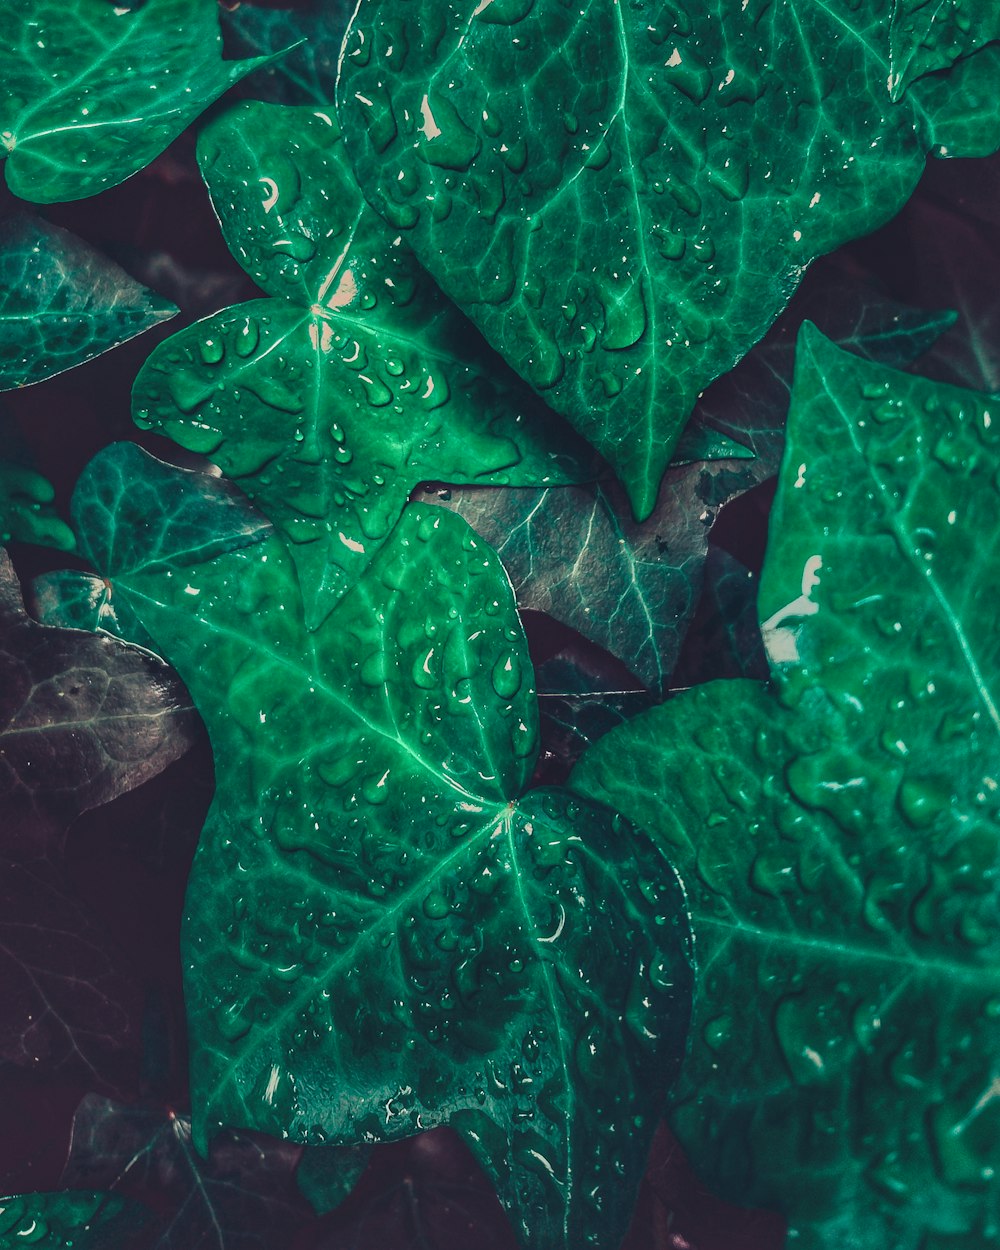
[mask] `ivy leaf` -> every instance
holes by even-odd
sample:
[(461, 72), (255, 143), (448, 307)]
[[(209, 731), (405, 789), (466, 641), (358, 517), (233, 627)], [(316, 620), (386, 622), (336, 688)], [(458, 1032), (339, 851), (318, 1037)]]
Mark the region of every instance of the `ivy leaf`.
[(2, 846), (19, 854), (58, 848), (70, 822), (83, 811), (106, 802), (157, 774), (186, 750), (194, 738), (197, 719), (183, 689), (156, 657), (111, 638), (39, 625), (27, 617), (14, 571), (6, 554), (0, 550), (0, 796), (3, 802)]
[(80, 199), (120, 183), (150, 162), (223, 92), (270, 57), (224, 63), (215, 5), (197, 0), (150, 0), (134, 10), (102, 0), (18, 0), (9, 35), (0, 49), (0, 148), (6, 157), (7, 184), (16, 195), (40, 204)]
[(890, 30), (890, 90), (894, 99), (899, 99), (910, 85), (923, 75), (947, 69), (954, 63), (990, 41), (1000, 39), (1000, 14), (992, 0), (937, 0), (931, 3), (926, 0), (894, 0)]
[(559, 489), (428, 488), (421, 497), (460, 513), (497, 550), (512, 581), (520, 608), (545, 612), (622, 659), (649, 690), (666, 692), (700, 596), (710, 529), (725, 504), (776, 473), (784, 445), (784, 428), (792, 382), (795, 334), (803, 318), (819, 305), (824, 329), (845, 346), (871, 358), (902, 366), (923, 354), (956, 319), (953, 313), (907, 308), (863, 287), (832, 265), (824, 265), (826, 282), (809, 282), (763, 342), (701, 398), (662, 481), (657, 506), (644, 523), (634, 522), (624, 491), (612, 478)]
[(134, 1234), (144, 1217), (140, 1209), (108, 1194), (65, 1191), (37, 1193), (0, 1198), (0, 1235), (4, 1245), (17, 1246), (30, 1244), (38, 1250), (129, 1250), (135, 1243)]
[[(187, 485), (183, 472), (147, 471), (148, 457), (127, 443), (98, 455), (80, 481), (74, 507), (96, 563), (184, 676), (206, 720), (216, 760), (217, 793), (192, 870), (185, 923), (186, 994), (191, 1032), (196, 1143), (223, 1126), (252, 1128), (308, 1143), (392, 1140), (447, 1121), (473, 1145), (527, 1243), (548, 1248), (608, 1244), (623, 1232), (650, 1138), (684, 1044), (690, 987), (682, 895), (668, 866), (646, 841), (605, 810), (553, 789), (523, 792), (537, 747), (537, 714), (525, 641), (500, 563), (462, 520), (438, 509), (410, 505), (362, 578), (315, 633), (306, 631), (295, 573), (278, 538), (191, 566), (172, 559), (169, 516)], [(156, 524), (151, 551), (129, 527), (137, 499)]]
[(189, 449), (209, 455), (261, 508), (287, 538), (306, 598), (307, 623), (313, 629), (378, 551), (413, 487), (422, 479), (543, 484), (586, 476), (550, 413), (483, 344), (467, 321), (441, 297), (393, 232), (365, 205), (345, 159), (336, 124), (328, 112), (243, 102), (209, 125), (199, 139), (199, 160), (232, 252), (271, 298), (234, 307), (183, 330), (154, 351), (136, 380), (133, 411), (138, 425), (165, 433)]
[(586, 755), (571, 781), (580, 792), (612, 803), (657, 835), (686, 882), (703, 981), (690, 1054), (671, 1116), (695, 1167), (726, 1195), (782, 1209), (800, 1243), (826, 1250), (846, 1244), (977, 1247), (996, 1241), (1000, 1224), (997, 1200), (1000, 965), (998, 819), (995, 773), (1000, 647), (987, 610), (996, 556), (996, 401), (858, 361), (806, 328), (800, 348), (786, 458), (772, 521), (760, 610), (774, 684), (722, 681), (688, 692), (610, 734)]
[(146, 1105), (125, 1105), (90, 1094), (79, 1105), (74, 1119), (71, 1148), (61, 1182), (69, 1188), (100, 1188), (139, 1201), (160, 1215), (148, 1250), (270, 1250), (285, 1250), (315, 1216), (298, 1192), (293, 1174), (302, 1148), (255, 1134), (227, 1133), (216, 1139), (209, 1159), (200, 1158), (193, 1146), (190, 1117), (169, 1108)]
[(805, 9), (795, 0), (715, 0), (701, 4), (602, 1), (585, 10), (519, 0), (361, 0), (345, 42), (337, 105), (361, 184), (369, 200), (407, 241), (444, 290), (477, 322), (489, 342), (613, 464), (641, 521), (650, 515), (674, 444), (701, 391), (742, 357), (781, 311), (811, 260), (887, 221), (914, 190), (930, 148), (956, 155), (981, 155), (1000, 144), (1000, 123), (994, 105), (1000, 74), (1000, 46), (984, 47), (995, 22), (969, 14), (961, 61), (948, 72), (910, 81), (900, 101), (889, 99), (891, 61), (909, 67), (928, 17), (882, 0), (839, 0)]
[(3, 244), (0, 248), (0, 391), (28, 385), (72, 368), (176, 315), (178, 307), (132, 280), (119, 266), (70, 233), (29, 214), (18, 213), (3, 222)]
[(280, 104), (297, 105), (307, 104), (330, 105), (334, 101), (337, 59), (350, 16), (349, 0), (312, 0), (309, 4), (294, 9), (258, 7), (255, 3), (240, 3), (232, 11), (222, 7), (219, 16), (227, 51), (243, 56), (278, 54), (282, 49), (292, 49), (268, 63), (245, 81), (244, 87), (253, 98)]

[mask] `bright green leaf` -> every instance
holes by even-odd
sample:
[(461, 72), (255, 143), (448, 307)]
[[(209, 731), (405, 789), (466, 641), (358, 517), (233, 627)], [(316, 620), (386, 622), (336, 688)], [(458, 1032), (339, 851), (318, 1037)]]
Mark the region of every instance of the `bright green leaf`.
[[(978, 154), (1000, 145), (1000, 46), (984, 48), (945, 74), (914, 81), (898, 103), (890, 99), (890, 13), (897, 10), (892, 56), (909, 64), (927, 16), (883, 0), (706, 0), (702, 3), (603, 0), (586, 6), (542, 0), (361, 0), (346, 41), (337, 101), (342, 124), (365, 193), (487, 338), (613, 464), (642, 519), (649, 515), (674, 444), (701, 390), (743, 356), (784, 307), (810, 260), (888, 221), (913, 191), (931, 147), (956, 155)], [(994, 24), (975, 4), (961, 49), (970, 53), (988, 40)]]
[(481, 341), (473, 327), (439, 293), (397, 237), (363, 201), (346, 160), (332, 113), (244, 102), (208, 125), (199, 142), (199, 159), (230, 247), (250, 275), (272, 297), (235, 307), (189, 327), (156, 349), (135, 381), (134, 410), (136, 421), (214, 459), (264, 511), (288, 540), (306, 599), (307, 622), (313, 628), (365, 568), (389, 532), (413, 487), (423, 479), (540, 484), (585, 476), (568, 432)]
[(19, 212), (3, 222), (0, 249), (0, 391), (34, 383), (74, 367), (176, 315), (177, 306), (140, 285), (119, 266), (70, 233), (33, 216)]
[(148, 164), (216, 98), (251, 70), (267, 62), (267, 57), (224, 62), (215, 4), (201, 0), (149, 0), (134, 10), (103, 0), (11, 0), (5, 7), (4, 39), (0, 45), (0, 152), (6, 156), (7, 184), (15, 194), (38, 203), (76, 200), (116, 185)]
[[(464, 1136), (485, 1164), (526, 1244), (543, 1249), (617, 1245), (625, 1227), (653, 1130), (683, 1050), (690, 988), (683, 901), (673, 873), (649, 843), (608, 811), (556, 789), (524, 792), (537, 749), (537, 709), (525, 641), (500, 562), (459, 517), (411, 504), (366, 572), (315, 632), (306, 631), (295, 573), (278, 538), (194, 564), (172, 559), (169, 516), (190, 482), (181, 471), (147, 473), (144, 454), (122, 443), (95, 458), (78, 487), (76, 511), (96, 562), (183, 676), (208, 726), (216, 761), (217, 793), (191, 874), (184, 941), (197, 1141), (223, 1125), (254, 1128), (306, 1142), (387, 1141), (447, 1122)], [(154, 520), (154, 546), (130, 527), (137, 507)]]
[(1000, 958), (997, 758), (1000, 640), (992, 612), (998, 570), (996, 465), (1000, 436), (995, 400), (858, 361), (808, 328), (801, 342), (783, 474), (772, 520), (759, 608), (772, 668), (773, 688), (746, 681), (712, 682), (634, 720), (593, 747), (572, 777), (575, 789), (616, 805), (637, 823), (656, 832), (687, 886), (702, 982), (690, 1052), (672, 1114), (675, 1131), (706, 1180), (730, 1195), (786, 1211), (795, 1246), (832, 1250), (848, 1245), (979, 1250), (1000, 1238)]

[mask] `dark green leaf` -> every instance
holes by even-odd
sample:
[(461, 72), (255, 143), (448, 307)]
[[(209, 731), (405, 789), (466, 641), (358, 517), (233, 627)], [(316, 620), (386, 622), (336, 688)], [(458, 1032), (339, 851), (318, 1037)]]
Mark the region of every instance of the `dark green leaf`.
[(414, 486), (422, 479), (541, 484), (586, 476), (565, 429), (483, 344), (469, 323), (436, 290), (398, 239), (363, 201), (346, 162), (336, 126), (329, 112), (247, 103), (235, 107), (207, 127), (199, 142), (199, 159), (232, 251), (271, 298), (232, 308), (182, 331), (155, 350), (135, 382), (135, 420), (213, 458), (269, 516), (288, 541), (306, 600), (307, 623), (314, 628), (377, 552)]
[(338, 55), (353, 7), (350, 0), (312, 0), (309, 4), (294, 8), (262, 8), (253, 3), (240, 2), (233, 10), (220, 9), (220, 21), (227, 50), (239, 56), (276, 54), (287, 47), (291, 50), (252, 74), (244, 81), (243, 90), (253, 98), (281, 104), (298, 105), (302, 104), (331, 105), (334, 99)]
[[(982, 2), (959, 16), (961, 61), (948, 72), (909, 81), (923, 63), (920, 41), (928, 33), (929, 11), (878, 0), (839, 0), (803, 6), (801, 0), (603, 1), (585, 7), (526, 0), (361, 0), (346, 42), (337, 100), (341, 119), (365, 193), (496, 348), (607, 457), (626, 486), (640, 519), (649, 516), (674, 445), (699, 393), (746, 353), (784, 307), (810, 260), (887, 221), (916, 186), (928, 149), (978, 155), (1000, 144), (1000, 46), (984, 47), (995, 25)], [(909, 84), (900, 101), (889, 98), (894, 63)], [(947, 40), (932, 51), (934, 66), (954, 55)]]
[(923, 75), (947, 69), (956, 61), (968, 55), (989, 41), (1000, 39), (1000, 12), (993, 0), (893, 0), (890, 34), (890, 89), (894, 99), (900, 98), (914, 81)]
[[(523, 792), (537, 748), (537, 713), (525, 640), (500, 563), (459, 517), (411, 504), (366, 572), (315, 632), (306, 631), (295, 572), (278, 538), (194, 565), (170, 560), (170, 529), (158, 519), (177, 510), (186, 475), (147, 477), (127, 444), (96, 457), (78, 487), (75, 515), (95, 518), (84, 531), (100, 567), (187, 680), (213, 739), (218, 789), (190, 879), (185, 937), (186, 995), (192, 1034), (196, 1141), (223, 1125), (252, 1127), (306, 1142), (395, 1139), (447, 1121), (473, 1145), (527, 1243), (540, 1247), (612, 1246), (623, 1232), (655, 1122), (684, 1045), (689, 990), (683, 903), (673, 874), (649, 844), (606, 810), (553, 790)], [(129, 525), (137, 504), (158, 523), (154, 557), (144, 558)], [(122, 565), (117, 545), (124, 531), (133, 551)]]
[(75, 536), (69, 526), (56, 514), (53, 504), (55, 492), (50, 482), (34, 470), (18, 463), (0, 461), (0, 544), (15, 541), (38, 544), (65, 551), (74, 550), (76, 543)]
[(123, 1104), (90, 1094), (79, 1105), (74, 1119), (70, 1154), (61, 1180), (68, 1188), (104, 1188), (140, 1201), (161, 1213), (147, 1250), (288, 1250), (297, 1235), (312, 1219), (312, 1211), (298, 1192), (293, 1175), (302, 1148), (252, 1133), (226, 1133), (218, 1137), (207, 1160), (194, 1151), (190, 1118), (168, 1107)]
[(1000, 639), (991, 609), (1000, 558), (996, 537), (997, 403), (982, 396), (889, 371), (842, 353), (809, 328), (801, 343), (782, 481), (772, 520), (760, 610), (772, 668), (773, 689), (745, 681), (718, 682), (692, 691), (614, 731), (587, 755), (572, 780), (580, 792), (609, 801), (658, 835), (687, 885), (702, 979), (692, 1047), (672, 1116), (679, 1137), (707, 1180), (727, 1193), (784, 1210), (797, 1243), (826, 1250), (852, 1245), (978, 1250), (999, 1236), (1000, 955), (997, 757)]
[(41, 203), (80, 199), (117, 184), (148, 164), (218, 96), (267, 58), (224, 63), (215, 4), (200, 0), (150, 0), (134, 10), (102, 0), (13, 0), (0, 52), (0, 148), (5, 156), (8, 187), (19, 197)]
[(363, 1144), (354, 1146), (322, 1145), (305, 1147), (296, 1172), (296, 1179), (300, 1190), (317, 1213), (324, 1214), (339, 1206), (348, 1196), (369, 1163), (374, 1148)]
[(137, 283), (117, 265), (68, 232), (27, 214), (19, 213), (3, 222), (0, 252), (0, 391), (31, 384), (69, 369), (132, 338), (178, 313), (176, 306)]
[(29, 1245), (36, 1250), (126, 1250), (132, 1243), (131, 1236), (144, 1219), (141, 1210), (109, 1194), (61, 1191), (0, 1198), (0, 1246), (11, 1247)]

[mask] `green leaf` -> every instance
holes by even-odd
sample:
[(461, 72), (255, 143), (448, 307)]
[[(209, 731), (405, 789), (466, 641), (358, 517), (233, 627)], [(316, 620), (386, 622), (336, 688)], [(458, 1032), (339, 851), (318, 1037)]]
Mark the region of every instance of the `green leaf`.
[(0, 461), (0, 544), (15, 541), (38, 544), (66, 551), (73, 551), (77, 543), (72, 530), (57, 514), (53, 505), (55, 493), (50, 482), (34, 470), (17, 463)]
[(0, 391), (32, 384), (79, 365), (176, 315), (178, 307), (137, 283), (119, 266), (70, 233), (29, 214), (18, 213), (3, 222), (3, 243), (0, 249)]
[(413, 487), (424, 478), (539, 485), (587, 476), (567, 431), (482, 343), (474, 329), (438, 292), (394, 233), (365, 205), (348, 166), (332, 113), (244, 102), (214, 121), (199, 138), (199, 159), (232, 252), (269, 297), (222, 312), (182, 331), (155, 350), (135, 381), (135, 420), (213, 458), (267, 514), (290, 543), (312, 629), (378, 552)]
[(306, 1147), (296, 1170), (296, 1179), (300, 1190), (317, 1214), (325, 1214), (339, 1206), (349, 1195), (370, 1161), (373, 1147), (362, 1144), (354, 1146), (325, 1145)]
[(338, 53), (348, 24), (351, 8), (349, 0), (312, 0), (309, 4), (293, 8), (262, 8), (253, 3), (240, 3), (234, 9), (220, 8), (219, 16), (227, 51), (243, 56), (275, 54), (286, 48), (290, 50), (251, 75), (243, 84), (243, 90), (253, 98), (281, 104), (298, 105), (304, 104), (331, 105), (334, 100)]
[[(700, 392), (744, 355), (781, 311), (811, 260), (889, 220), (916, 186), (929, 148), (970, 156), (999, 145), (1000, 46), (967, 57), (950, 73), (921, 78), (896, 102), (889, 98), (890, 56), (907, 63), (923, 32), (922, 16), (884, 0), (840, 0), (804, 5), (798, 0), (707, 0), (704, 4), (601, 1), (585, 8), (525, 0), (361, 0), (345, 43), (337, 106), (365, 194), (508, 361), (613, 464), (641, 520), (649, 515), (675, 442)], [(970, 53), (992, 36), (978, 4), (961, 47)], [(890, 13), (900, 12), (890, 52)]]
[[(690, 987), (683, 900), (672, 872), (650, 844), (606, 810), (557, 790), (523, 792), (537, 751), (537, 711), (526, 644), (499, 560), (460, 518), (411, 504), (364, 575), (315, 632), (306, 631), (295, 573), (278, 538), (192, 565), (172, 561), (170, 527), (160, 522), (186, 488), (184, 475), (147, 477), (137, 449), (121, 444), (97, 456), (78, 485), (76, 508), (96, 561), (184, 677), (209, 727), (218, 787), (189, 884), (184, 944), (198, 1143), (222, 1125), (252, 1127), (308, 1143), (389, 1140), (448, 1121), (473, 1145), (529, 1246), (614, 1246), (624, 1230), (658, 1113), (684, 1048)], [(129, 526), (137, 502), (156, 523), (159, 544), (148, 556)]]
[(1000, 1236), (996, 1170), (1000, 1162), (1000, 961), (997, 754), (1000, 641), (990, 610), (998, 571), (995, 470), (1000, 433), (995, 400), (858, 361), (807, 328), (801, 342), (784, 468), (773, 516), (759, 608), (774, 681), (771, 689), (749, 681), (716, 682), (692, 691), (612, 732), (585, 756), (571, 782), (581, 793), (613, 804), (657, 835), (686, 883), (702, 980), (690, 1053), (671, 1115), (676, 1132), (705, 1179), (730, 1195), (784, 1210), (797, 1244), (824, 1250), (851, 1245), (978, 1250)]
[(137, 1205), (108, 1194), (64, 1190), (59, 1192), (37, 1193), (0, 1198), (0, 1244), (6, 1247), (30, 1245), (37, 1250), (123, 1250), (130, 1245), (129, 1235), (145, 1221), (145, 1215)]
[(269, 57), (224, 63), (215, 5), (201, 0), (149, 0), (134, 10), (102, 0), (14, 0), (0, 57), (0, 150), (6, 157), (7, 183), (15, 195), (42, 204), (83, 198), (117, 184), (144, 167), (229, 87)]
[(894, 99), (900, 98), (910, 84), (923, 75), (946, 69), (989, 41), (1000, 39), (1000, 12), (993, 0), (894, 0), (890, 30), (890, 89)]

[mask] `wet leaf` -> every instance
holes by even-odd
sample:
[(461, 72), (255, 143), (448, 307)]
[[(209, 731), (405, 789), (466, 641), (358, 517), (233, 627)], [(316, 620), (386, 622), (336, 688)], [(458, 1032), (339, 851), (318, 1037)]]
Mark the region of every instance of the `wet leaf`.
[(0, 148), (6, 157), (7, 184), (16, 195), (40, 204), (79, 199), (118, 184), (150, 162), (217, 97), (267, 58), (224, 63), (215, 5), (198, 0), (147, 0), (141, 7), (128, 8), (99, 0), (16, 0), (6, 38), (0, 46)]
[(232, 251), (271, 298), (236, 306), (181, 331), (154, 351), (136, 380), (133, 409), (136, 421), (214, 459), (264, 511), (287, 539), (304, 593), (308, 625), (315, 627), (376, 554), (414, 486), (425, 477), (541, 484), (585, 475), (545, 407), (482, 345), (470, 324), (444, 300), (382, 221), (364, 204), (345, 159), (331, 112), (247, 103), (235, 107), (202, 132), (198, 156)]
[[(914, 190), (929, 149), (979, 156), (1000, 144), (995, 98), (1000, 75), (1000, 46), (986, 46), (995, 24), (983, 4), (957, 18), (962, 59), (948, 71), (919, 78), (930, 11), (878, 0), (841, 0), (804, 7), (796, 0), (604, 1), (586, 8), (518, 0), (361, 0), (346, 41), (337, 103), (353, 159), (368, 199), (405, 238), (445, 291), (478, 323), (490, 343), (613, 464), (641, 520), (649, 516), (674, 444), (701, 391), (745, 354), (786, 304), (810, 260), (887, 221)], [(936, 42), (930, 60), (949, 66), (956, 48)], [(901, 67), (900, 100), (890, 97), (890, 74)]]
[(69, 1188), (100, 1188), (139, 1201), (157, 1214), (147, 1250), (285, 1250), (315, 1217), (298, 1192), (293, 1175), (302, 1148), (252, 1133), (226, 1133), (216, 1138), (209, 1158), (202, 1158), (193, 1147), (190, 1117), (168, 1107), (122, 1104), (90, 1094), (80, 1104), (74, 1120), (71, 1149), (61, 1182)]
[(996, 1187), (1000, 978), (998, 814), (995, 773), (1000, 646), (990, 610), (996, 562), (996, 404), (984, 396), (886, 370), (841, 352), (810, 328), (801, 341), (783, 475), (772, 521), (759, 609), (772, 672), (772, 688), (748, 681), (716, 682), (689, 692), (611, 733), (586, 755), (571, 781), (580, 792), (614, 803), (639, 824), (656, 831), (688, 887), (701, 979), (692, 1046), (671, 1120), (696, 1169), (727, 1196), (782, 1209), (800, 1243), (825, 1250), (853, 1243), (913, 1250), (935, 1244), (972, 1249), (996, 1240), (1000, 1226)]
[(784, 445), (784, 427), (792, 383), (795, 333), (803, 318), (819, 308), (821, 326), (842, 344), (870, 358), (901, 366), (923, 354), (956, 319), (951, 313), (915, 309), (893, 302), (827, 263), (824, 283), (809, 282), (766, 338), (738, 366), (702, 396), (663, 479), (656, 507), (645, 523), (635, 523), (624, 490), (611, 478), (558, 489), (429, 488), (421, 497), (460, 513), (498, 552), (513, 583), (519, 607), (545, 612), (620, 658), (648, 689), (661, 693), (668, 689), (689, 625), (699, 601), (710, 529), (725, 504), (776, 473)]
[(120, 267), (75, 236), (36, 217), (19, 212), (3, 222), (0, 249), (0, 391), (31, 384), (74, 367), (176, 315), (177, 306), (139, 285)]
[[(411, 504), (365, 574), (315, 633), (306, 631), (295, 572), (278, 537), (192, 565), (172, 556), (169, 523), (190, 475), (157, 467), (133, 446), (122, 443), (97, 456), (79, 484), (74, 508), (94, 560), (181, 672), (206, 720), (215, 755), (218, 788), (191, 874), (184, 944), (192, 1047), (196, 1143), (223, 1126), (256, 1128), (303, 1142), (392, 1140), (447, 1121), (473, 1146), (527, 1244), (543, 1248), (613, 1244), (624, 1230), (656, 1118), (682, 1051), (689, 993), (683, 900), (670, 869), (645, 840), (605, 810), (553, 789), (523, 792), (537, 748), (537, 711), (527, 650), (507, 582), (496, 557), (459, 517)], [(151, 552), (129, 525), (137, 502), (157, 523)]]
[(142, 1211), (109, 1194), (64, 1191), (0, 1198), (0, 1238), (4, 1246), (30, 1245), (40, 1250), (128, 1250), (134, 1243), (133, 1233), (143, 1220)]

